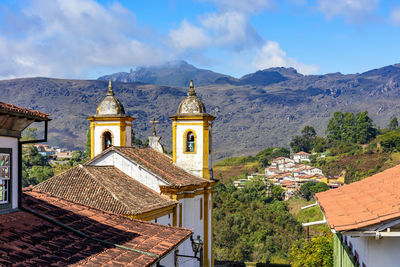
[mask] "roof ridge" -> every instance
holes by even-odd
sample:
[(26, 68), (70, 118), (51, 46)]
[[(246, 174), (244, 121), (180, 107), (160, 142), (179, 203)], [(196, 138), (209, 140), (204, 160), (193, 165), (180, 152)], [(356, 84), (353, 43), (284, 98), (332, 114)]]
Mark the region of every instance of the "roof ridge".
[[(97, 166), (90, 165), (86, 166), (82, 166), (81, 164), (82, 169), (84, 169), (87, 174), (98, 184), (108, 193), (110, 194), (112, 198), (116, 201), (118, 205), (121, 205), (126, 208), (127, 211), (132, 212), (133, 212), (130, 208), (129, 206), (122, 202), (116, 197), (114, 193), (113, 193), (102, 183), (95, 178), (95, 177), (96, 176), (89, 172), (87, 168), (88, 166), (93, 167), (99, 167)], [(118, 169), (112, 166), (103, 166), (106, 167), (111, 167), (116, 169)]]
[[(173, 179), (174, 179), (174, 177), (161, 169), (154, 165), (150, 163), (135, 153), (134, 152), (130, 152), (133, 154), (138, 157), (151, 166), (157, 169), (168, 176), (169, 177)], [(158, 152), (157, 150), (156, 152)]]

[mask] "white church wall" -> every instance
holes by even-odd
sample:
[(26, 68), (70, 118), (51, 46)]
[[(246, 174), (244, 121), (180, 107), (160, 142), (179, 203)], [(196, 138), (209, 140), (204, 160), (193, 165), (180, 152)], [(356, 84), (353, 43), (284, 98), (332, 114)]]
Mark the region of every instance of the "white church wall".
[(138, 181), (157, 192), (160, 193), (159, 185), (167, 185), (167, 183), (158, 178), (137, 164), (122, 156), (118, 153), (112, 150), (111, 152), (98, 159), (91, 163), (91, 165), (102, 166), (108, 166), (112, 165), (117, 168), (123, 172), (127, 175)]
[[(106, 122), (104, 123), (100, 122), (96, 122), (96, 124), (94, 130), (94, 141), (95, 139), (94, 146), (95, 146), (94, 151), (95, 155), (96, 155), (100, 154), (103, 150), (102, 143), (102, 134), (106, 131), (110, 131), (112, 135), (113, 139), (112, 141), (112, 145), (119, 146), (120, 146), (121, 143), (120, 138), (120, 129), (119, 125), (100, 125), (102, 124), (109, 123), (111, 122)], [(114, 123), (116, 122), (112, 122), (110, 123)]]
[(125, 129), (126, 135), (125, 145), (128, 146), (132, 146), (132, 138), (131, 131), (132, 127), (127, 125)]
[[(195, 124), (199, 124), (199, 121), (188, 121), (182, 122), (180, 121), (176, 131), (176, 161), (177, 165), (197, 176), (202, 176), (203, 160), (203, 125), (192, 125)], [(184, 153), (186, 144), (185, 143), (185, 131), (189, 130), (189, 129), (193, 130), (195, 134), (196, 138), (196, 148), (195, 153)]]
[[(188, 198), (180, 199), (178, 203), (182, 203), (182, 227), (190, 229), (193, 229), (193, 238), (197, 238), (197, 235), (200, 235), (201, 239), (204, 242), (204, 212), (201, 219), (200, 218), (200, 203), (203, 203), (203, 213), (204, 211), (204, 196), (203, 194), (196, 196), (192, 198)], [(193, 252), (190, 240), (186, 240), (179, 248), (179, 254), (189, 255), (193, 255)], [(179, 258), (179, 266), (189, 267), (192, 266), (197, 266), (198, 262), (195, 258), (193, 261), (187, 261), (187, 258)], [(180, 216), (178, 213), (178, 218)]]
[[(161, 266), (170, 267), (175, 266), (175, 250), (177, 249), (173, 249), (173, 250), (161, 259), (160, 262), (159, 262)], [(152, 266), (156, 267), (158, 265), (156, 264), (152, 265)]]
[(161, 225), (172, 226), (173, 224), (173, 214), (171, 213), (166, 215), (165, 215), (157, 218), (151, 221), (151, 222), (161, 224)]
[(11, 193), (12, 208), (17, 208), (18, 206), (18, 190), (19, 186), (18, 181), (18, 138), (0, 136), (0, 148), (8, 148), (12, 150), (12, 155), (11, 178), (11, 182), (12, 186)]

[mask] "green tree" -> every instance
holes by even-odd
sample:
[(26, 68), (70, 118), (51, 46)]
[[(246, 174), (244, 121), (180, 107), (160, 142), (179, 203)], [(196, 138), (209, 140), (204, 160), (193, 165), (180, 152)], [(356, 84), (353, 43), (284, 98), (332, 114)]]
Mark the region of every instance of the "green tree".
[(86, 143), (85, 152), (87, 159), (90, 159), (91, 155), (91, 132), (90, 127), (87, 132), (87, 138)]
[(28, 175), (28, 179), (23, 180), (23, 185), (24, 187), (30, 185), (35, 185), (46, 180), (50, 178), (54, 175), (53, 171), (50, 166), (44, 166), (36, 165), (31, 168), (30, 168), (27, 173)]
[(82, 151), (78, 150), (75, 150), (71, 152), (71, 159), (69, 160), (71, 167), (81, 163), (85, 161), (85, 155)]
[(301, 132), (303, 134), (300, 136), (295, 136), (292, 140), (290, 144), (290, 146), (293, 152), (296, 153), (300, 151), (311, 152), (313, 148), (315, 139), (317, 138), (315, 129), (311, 126), (305, 126)]
[(363, 144), (367, 143), (372, 139), (376, 137), (377, 133), (377, 129), (374, 127), (372, 119), (368, 117), (368, 113), (369, 112), (365, 111), (354, 115), (354, 113), (344, 112), (346, 113), (339, 112), (335, 112), (333, 116), (328, 123), (326, 131), (328, 139), (332, 142), (336, 141), (348, 143), (356, 143)]
[(32, 146), (28, 146), (23, 148), (22, 164), (22, 186), (25, 187), (31, 185), (35, 185), (53, 176), (53, 172), (49, 164), (46, 156), (41, 155), (38, 151), (36, 147)]
[(306, 199), (306, 200), (310, 200), (316, 193), (321, 192), (328, 190), (329, 190), (329, 186), (326, 184), (321, 182), (315, 183), (317, 182), (306, 182), (300, 187), (299, 191), (299, 195)]
[(393, 117), (395, 118), (392, 118), (388, 126), (388, 129), (392, 131), (393, 130), (397, 129), (399, 125), (397, 117)]
[(385, 152), (392, 151), (396, 151), (394, 150), (400, 151), (400, 133), (395, 131), (392, 131), (385, 134), (381, 137), (380, 142), (382, 148)]
[(331, 236), (319, 236), (311, 239), (310, 242), (306, 242), (303, 238), (303, 240), (294, 242), (291, 252), (290, 259), (291, 257), (291, 263), (293, 267), (300, 267), (307, 266), (311, 267), (328, 266), (333, 266), (333, 242)]

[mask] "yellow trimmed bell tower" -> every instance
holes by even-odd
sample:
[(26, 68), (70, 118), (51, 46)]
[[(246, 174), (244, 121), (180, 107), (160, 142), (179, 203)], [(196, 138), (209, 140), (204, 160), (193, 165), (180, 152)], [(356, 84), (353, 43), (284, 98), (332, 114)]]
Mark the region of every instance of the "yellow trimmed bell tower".
[(101, 102), (97, 108), (96, 115), (86, 118), (90, 121), (91, 157), (92, 158), (111, 146), (131, 146), (131, 137), (132, 121), (136, 119), (125, 114), (124, 107), (116, 97), (112, 89), (111, 81), (109, 81), (108, 91), (105, 98)]
[(197, 98), (193, 83), (191, 79), (188, 95), (179, 105), (178, 112), (174, 115), (169, 117), (172, 121), (173, 137), (173, 162), (177, 164), (180, 167), (193, 174), (206, 179), (213, 179), (212, 172), (211, 158), (212, 152), (212, 122), (215, 118), (215, 117), (207, 113), (204, 104)]

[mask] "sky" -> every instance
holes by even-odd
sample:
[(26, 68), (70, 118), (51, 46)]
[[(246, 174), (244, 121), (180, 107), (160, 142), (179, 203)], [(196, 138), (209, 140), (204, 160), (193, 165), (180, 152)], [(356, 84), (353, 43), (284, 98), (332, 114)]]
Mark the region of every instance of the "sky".
[(273, 67), (294, 67), (302, 74), (356, 73), (393, 64), (400, 63), (400, 0), (192, 0), (148, 0), (144, 1), (76, 0), (1, 0), (0, 5), (0, 79), (40, 76), (44, 77), (82, 79), (95, 79), (103, 75), (134, 69), (138, 66), (151, 66), (174, 60), (184, 60), (195, 66), (238, 77), (262, 69)]

